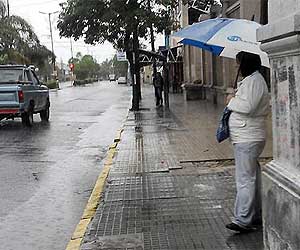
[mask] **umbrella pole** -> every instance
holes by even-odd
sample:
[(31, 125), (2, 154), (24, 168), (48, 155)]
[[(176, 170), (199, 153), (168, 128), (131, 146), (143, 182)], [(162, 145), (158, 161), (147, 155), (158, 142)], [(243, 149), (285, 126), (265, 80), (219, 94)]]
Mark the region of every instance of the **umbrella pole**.
[(240, 64), (238, 70), (238, 71), (236, 76), (233, 88), (236, 89), (237, 87), (238, 78), (240, 73)]
[(238, 78), (240, 73), (241, 67), (242, 62), (243, 64), (244, 55), (242, 54), (240, 63), (239, 64), (238, 72), (237, 73), (233, 88), (236, 89), (237, 87)]

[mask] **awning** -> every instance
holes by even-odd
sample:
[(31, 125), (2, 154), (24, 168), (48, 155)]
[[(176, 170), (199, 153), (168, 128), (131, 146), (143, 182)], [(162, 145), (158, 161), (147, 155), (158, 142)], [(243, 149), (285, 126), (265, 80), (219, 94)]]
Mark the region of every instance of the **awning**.
[(141, 66), (145, 66), (150, 65), (152, 64), (154, 59), (157, 61), (155, 62), (162, 62), (166, 61), (166, 57), (160, 53), (159, 52), (155, 52), (139, 49), (140, 56), (139, 57), (139, 62)]
[(160, 52), (162, 55), (166, 57), (167, 64), (168, 63), (175, 63), (182, 62), (182, 49), (183, 45), (178, 45), (171, 48), (163, 49), (165, 50), (160, 50)]
[(139, 58), (139, 62), (141, 66), (145, 66), (150, 65), (153, 63), (153, 59), (155, 58), (157, 63), (159, 64), (164, 62), (169, 63), (175, 63), (182, 62), (182, 49), (183, 45), (179, 45), (172, 47), (173, 48), (162, 49), (157, 52), (155, 52), (139, 49), (140, 56)]

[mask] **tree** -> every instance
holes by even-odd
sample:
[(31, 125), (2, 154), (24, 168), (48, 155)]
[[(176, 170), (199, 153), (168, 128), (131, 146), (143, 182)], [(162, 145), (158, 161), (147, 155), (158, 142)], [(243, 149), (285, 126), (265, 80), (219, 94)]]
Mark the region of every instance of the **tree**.
[(98, 76), (99, 72), (99, 65), (96, 61), (92, 56), (88, 55), (81, 56), (81, 52), (79, 55), (79, 52), (76, 56), (77, 57), (69, 60), (70, 63), (72, 59), (72, 63), (74, 63), (74, 72), (79, 80), (84, 80), (90, 78), (95, 78)]
[(112, 64), (112, 60), (110, 60), (106, 59), (105, 61), (100, 64), (99, 71), (99, 76), (103, 78), (103, 79), (107, 79), (108, 76), (111, 72)]
[(58, 26), (61, 36), (72, 37), (76, 40), (83, 37), (86, 43), (90, 44), (101, 43), (108, 41), (113, 44), (116, 49), (122, 49), (126, 51), (127, 57), (131, 66), (132, 74), (136, 80), (136, 84), (133, 84), (133, 101), (132, 110), (139, 110), (139, 84), (140, 80), (139, 69), (139, 38), (145, 39), (149, 38), (151, 25), (157, 32), (162, 32), (171, 26), (172, 20), (171, 9), (177, 6), (179, 0), (121, 0), (107, 1), (103, 0), (91, 1), (87, 5), (85, 0), (68, 0), (66, 4), (62, 4), (62, 10), (59, 17)]
[(128, 62), (126, 61), (119, 61), (117, 60), (117, 56), (115, 55), (111, 61), (112, 61), (113, 68), (114, 72), (117, 76), (126, 76), (128, 71)]
[(45, 46), (41, 45), (39, 40), (37, 36), (34, 32), (30, 24), (26, 22), (23, 18), (14, 15), (8, 16), (6, 7), (3, 1), (0, 1), (0, 63), (7, 63), (11, 61), (18, 63), (25, 64), (34, 64), (40, 68), (42, 68), (48, 63), (48, 59), (52, 54)]

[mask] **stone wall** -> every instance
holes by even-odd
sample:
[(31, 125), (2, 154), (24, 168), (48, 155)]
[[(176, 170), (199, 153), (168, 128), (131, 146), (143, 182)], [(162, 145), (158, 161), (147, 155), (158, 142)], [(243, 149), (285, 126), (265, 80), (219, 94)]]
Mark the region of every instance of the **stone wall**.
[(263, 210), (264, 232), (264, 240), (265, 248), (269, 250), (296, 250), (300, 249), (300, 136), (300, 1), (292, 0), (269, 0), (269, 23), (258, 30), (257, 34), (259, 39), (262, 43), (261, 48), (268, 53), (270, 60), (271, 70), (273, 133), (273, 161), (267, 165), (263, 173)]

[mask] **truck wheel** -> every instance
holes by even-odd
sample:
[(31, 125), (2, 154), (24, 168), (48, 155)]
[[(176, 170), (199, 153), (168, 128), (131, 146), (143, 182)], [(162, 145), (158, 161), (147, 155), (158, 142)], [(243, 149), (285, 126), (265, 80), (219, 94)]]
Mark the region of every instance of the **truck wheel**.
[(49, 121), (50, 111), (49, 107), (47, 107), (47, 108), (41, 111), (40, 113), (40, 117), (42, 121)]
[(33, 113), (32, 109), (29, 109), (28, 111), (22, 114), (21, 119), (22, 117), (22, 122), (25, 126), (30, 127), (33, 125)]

